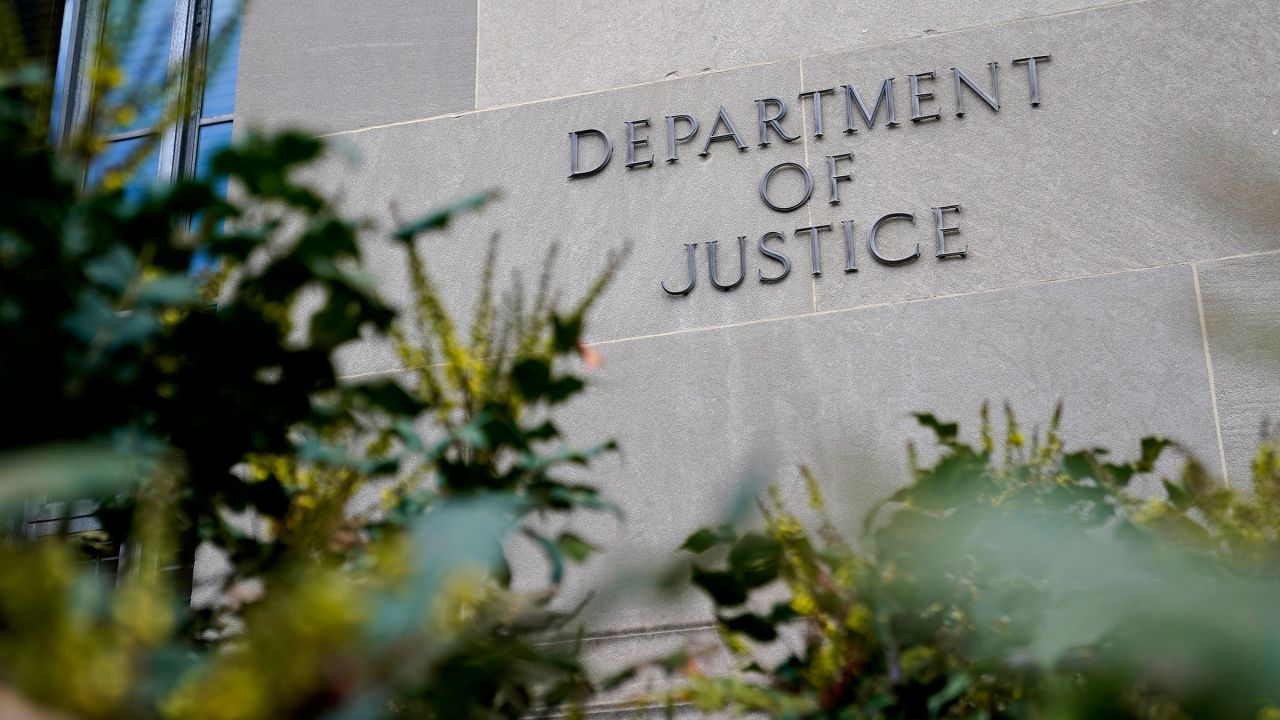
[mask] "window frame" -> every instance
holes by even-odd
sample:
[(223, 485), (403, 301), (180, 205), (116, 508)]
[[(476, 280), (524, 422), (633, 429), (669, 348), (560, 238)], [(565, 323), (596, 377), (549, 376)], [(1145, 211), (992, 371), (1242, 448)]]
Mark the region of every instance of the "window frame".
[[(185, 91), (191, 94), (188, 113), (163, 127), (142, 127), (101, 136), (109, 144), (159, 134), (157, 168), (152, 183), (167, 184), (196, 175), (200, 135), (203, 128), (234, 122), (234, 113), (204, 116), (205, 84), (196, 87), (192, 79), (207, 76), (215, 0), (172, 0), (174, 8), (165, 67), (169, 81), (161, 117), (172, 117)], [(49, 119), (49, 141), (56, 148), (69, 149), (72, 139), (83, 133), (92, 118), (92, 63), (97, 63), (98, 50), (104, 38), (108, 0), (65, 0), (62, 36), (53, 81), (53, 94), (60, 99)], [(47, 495), (26, 501), (20, 532), (31, 540), (44, 535), (92, 531), (100, 528), (91, 501), (51, 502)], [(114, 555), (91, 560), (96, 574), (108, 573), (118, 582), (121, 571), (136, 554), (136, 548), (125, 541)], [(90, 167), (82, 167), (80, 183), (88, 182)]]
[[(193, 78), (205, 76), (209, 66), (208, 49), (211, 41), (214, 0), (172, 0), (174, 9), (166, 59), (166, 69), (171, 80), (164, 98), (164, 116), (171, 116), (182, 101), (182, 92), (191, 93), (189, 113), (160, 129), (155, 182), (164, 184), (195, 175), (201, 128), (234, 122), (234, 112), (206, 117), (203, 111), (204, 87), (194, 87)], [(62, 104), (56, 117), (51, 119), (53, 144), (63, 147), (89, 124), (92, 101), (91, 70), (106, 29), (107, 6), (111, 0), (67, 0), (64, 19), (66, 43), (60, 50), (54, 92), (62, 96)], [(102, 140), (112, 143), (156, 135), (154, 126), (104, 134)], [(88, 168), (84, 168), (82, 182), (88, 178)]]

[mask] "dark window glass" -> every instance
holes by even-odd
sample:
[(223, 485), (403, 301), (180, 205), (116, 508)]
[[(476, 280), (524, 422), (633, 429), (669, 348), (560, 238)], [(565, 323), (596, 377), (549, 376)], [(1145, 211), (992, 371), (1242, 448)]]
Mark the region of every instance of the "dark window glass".
[[(97, 186), (105, 180), (108, 172), (123, 171), (125, 175), (119, 179), (127, 196), (136, 197), (147, 188), (156, 182), (158, 161), (158, 144), (148, 137), (139, 137), (109, 143), (105, 151), (95, 158), (89, 169), (88, 178), (89, 185)], [(150, 139), (152, 145), (141, 158), (133, 157)], [(125, 169), (126, 164), (132, 159), (137, 163), (131, 168)]]
[(241, 3), (236, 0), (213, 0), (211, 13), (209, 63), (207, 80), (203, 98), (202, 115), (206, 117), (230, 114), (234, 111), (240, 40), (240, 13)]
[[(231, 122), (224, 122), (199, 128), (198, 148), (196, 164), (196, 177), (203, 178), (208, 177), (210, 160), (218, 151), (230, 145), (233, 126)], [(221, 194), (226, 194), (226, 178), (221, 178), (218, 187)]]
[(55, 64), (62, 35), (63, 16), (65, 5), (63, 0), (15, 0), (13, 5), (21, 28), (23, 45), (22, 50), (27, 60), (38, 63), (51, 73)]
[(4, 6), (4, 10), (12, 9), (16, 16), (20, 38), (10, 35), (5, 38), (5, 54), (0, 60), (0, 67), (11, 71), (15, 65), (35, 65), (43, 70), (47, 81), (42, 89), (43, 98), (40, 107), (44, 112), (52, 109), (51, 118), (57, 118), (61, 99), (57, 94), (54, 79), (59, 71), (60, 47), (65, 47), (64, 20), (65, 0), (11, 0), (12, 6)]
[[(200, 128), (197, 147), (196, 176), (203, 179), (210, 175), (209, 165), (212, 157), (220, 150), (231, 144), (233, 126), (231, 122), (223, 122)], [(201, 248), (193, 256), (189, 272), (196, 275), (215, 270), (219, 267), (219, 259)], [(226, 195), (228, 182), (224, 176), (216, 180), (216, 188), (220, 195)]]
[(60, 38), (52, 87), (52, 107), (50, 129), (56, 134), (60, 132), (67, 101), (66, 95), (71, 91), (70, 83), (72, 74), (70, 64), (72, 60), (70, 50), (74, 40), (75, 28), (73, 27), (71, 5), (76, 0), (65, 0), (62, 6)]
[(111, 133), (156, 126), (162, 120), (164, 109), (164, 88), (173, 28), (174, 0), (109, 0), (106, 21), (105, 40), (117, 55), (119, 66), (123, 74), (123, 84), (105, 96), (108, 109), (125, 102), (133, 106), (136, 115), (111, 118), (106, 132)]

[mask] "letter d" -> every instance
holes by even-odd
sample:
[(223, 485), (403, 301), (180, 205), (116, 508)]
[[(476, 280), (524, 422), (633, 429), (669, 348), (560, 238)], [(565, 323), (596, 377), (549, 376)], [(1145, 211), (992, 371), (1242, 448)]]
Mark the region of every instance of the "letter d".
[[(604, 169), (611, 160), (613, 149), (612, 143), (604, 132), (596, 129), (585, 129), (569, 133), (570, 149), (570, 170), (569, 179), (574, 179), (588, 177), (597, 173)], [(595, 168), (584, 170), (579, 170), (579, 140), (582, 135), (597, 135), (604, 141), (605, 151), (603, 159)]]

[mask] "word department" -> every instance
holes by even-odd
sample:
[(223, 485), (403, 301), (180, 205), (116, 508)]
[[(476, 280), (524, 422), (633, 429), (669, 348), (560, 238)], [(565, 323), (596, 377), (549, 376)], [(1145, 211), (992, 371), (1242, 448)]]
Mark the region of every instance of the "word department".
[[(880, 243), (882, 231), (893, 222), (917, 225), (918, 215), (924, 215), (936, 260), (967, 258), (968, 247), (953, 237), (959, 234), (960, 202), (940, 203), (924, 212), (909, 209), (886, 213), (867, 221), (865, 234), (858, 231), (854, 218), (796, 228), (793, 235), (808, 246), (811, 275), (822, 275), (822, 240), (827, 237), (843, 240), (845, 273), (857, 273), (857, 246), (861, 240), (870, 258), (882, 266), (903, 266), (922, 258), (921, 242), (906, 252), (890, 253)], [(854, 152), (824, 155), (820, 172), (793, 161), (774, 164), (760, 177), (757, 189), (761, 202), (774, 213), (791, 213), (805, 207), (813, 199), (816, 184), (825, 185), (828, 205), (841, 205), (841, 184), (853, 182)], [(883, 80), (872, 104), (853, 84), (798, 93), (798, 102), (807, 103), (811, 136), (821, 139), (842, 103), (843, 134), (858, 134), (860, 124), (871, 131), (882, 119), (884, 128), (899, 128), (896, 77)], [(700, 137), (704, 125), (692, 114), (678, 113), (665, 116), (665, 164), (678, 165), (685, 145), (706, 161), (716, 148), (731, 146), (743, 154), (750, 149), (729, 111), (721, 105), (705, 135)], [(581, 181), (604, 172), (613, 159), (614, 142), (608, 133), (595, 127), (568, 132), (570, 181)], [(976, 101), (993, 113), (1000, 112), (1001, 63), (988, 62), (986, 86), (959, 67), (950, 68), (955, 117), (964, 118), (967, 100)], [(801, 139), (793, 112), (791, 130), (787, 129), (788, 105), (783, 99), (773, 96), (755, 100), (757, 147), (766, 149), (775, 138), (787, 144)], [(933, 70), (906, 75), (906, 97), (912, 125), (919, 126), (939, 121), (944, 117), (935, 93), (937, 81), (945, 79)], [(656, 168), (651, 118), (626, 121), (621, 135), (627, 173)], [(703, 242), (707, 279), (715, 289), (728, 292), (742, 285), (747, 276), (747, 234), (736, 237), (736, 272), (722, 273), (717, 239)], [(782, 282), (792, 272), (792, 260), (782, 249), (787, 235), (775, 229), (757, 235), (756, 250), (771, 269), (758, 268), (757, 279), (765, 284)], [(675, 282), (659, 281), (660, 288), (670, 296), (687, 296), (695, 289), (699, 275), (698, 242), (682, 244), (687, 276)], [(1041, 106), (1040, 70), (1050, 57), (1049, 53), (1013, 59), (1012, 65), (1023, 72), (1030, 107)], [(779, 189), (779, 177), (792, 175), (789, 189)]]

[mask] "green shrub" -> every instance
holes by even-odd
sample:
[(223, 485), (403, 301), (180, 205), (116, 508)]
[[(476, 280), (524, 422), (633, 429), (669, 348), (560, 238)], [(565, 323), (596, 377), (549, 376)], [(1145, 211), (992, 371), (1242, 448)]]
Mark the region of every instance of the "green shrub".
[[(785, 718), (1274, 717), (1280, 702), (1280, 631), (1274, 603), (1280, 594), (1280, 443), (1265, 442), (1257, 455), (1251, 496), (1218, 485), (1194, 458), (1186, 458), (1180, 478), (1163, 480), (1160, 498), (1136, 494), (1133, 481), (1155, 472), (1157, 459), (1174, 443), (1148, 437), (1134, 462), (1107, 462), (1103, 450), (1063, 452), (1056, 415), (1045, 438), (1028, 443), (1010, 412), (1003, 448), (997, 449), (984, 408), (980, 445), (961, 442), (956, 425), (919, 414), (940, 445), (942, 457), (930, 467), (911, 466), (912, 483), (872, 511), (856, 544), (848, 542), (828, 518), (816, 478), (803, 470), (813, 507), (823, 520), (812, 530), (786, 509), (775, 487), (764, 510), (764, 531), (744, 532), (729, 526), (700, 530), (683, 547), (695, 556), (691, 579), (714, 601), (725, 648), (742, 660), (742, 674), (709, 678), (687, 664), (687, 677), (668, 700)], [(778, 581), (786, 586), (785, 600), (771, 603)], [(755, 658), (786, 655), (768, 666)]]
[[(572, 644), (540, 645), (532, 639), (565, 619), (549, 609), (567, 560), (584, 560), (594, 549), (572, 533), (544, 538), (526, 520), (533, 514), (613, 510), (591, 486), (562, 480), (565, 467), (585, 465), (612, 443), (581, 451), (565, 446), (553, 421), (556, 408), (583, 388), (573, 371), (586, 311), (609, 278), (608, 271), (575, 308), (558, 309), (544, 284), (534, 303), (496, 311), (487, 271), (474, 326), (463, 339), (444, 311), (414, 241), (488, 199), (480, 195), (408, 224), (387, 239), (404, 247), (414, 281), (415, 311), (398, 319), (361, 272), (357, 238), (367, 224), (341, 215), (325, 195), (295, 179), (296, 172), (321, 155), (323, 143), (299, 133), (249, 137), (213, 158), (211, 176), (125, 193), (111, 172), (100, 185), (81, 186), (77, 161), (47, 148), (25, 76), (5, 76), (0, 83), (0, 163), (4, 164), (0, 241), (0, 388), (12, 411), (0, 439), (0, 514), (14, 531), (0, 536), (0, 717), (42, 717), (238, 719), (301, 717), (511, 717), (585, 698), (591, 690)], [(33, 539), (21, 532), (23, 502), (43, 495), (52, 501), (95, 500), (98, 531)], [(407, 372), (340, 382), (331, 359), (337, 347), (363, 338), (396, 342)], [(233, 567), (217, 607), (193, 612), (185, 576), (201, 543), (223, 550)], [(512, 591), (502, 541), (519, 532), (540, 544), (554, 570), (543, 592)], [(355, 518), (346, 511), (356, 491), (374, 481), (389, 486), (380, 513)], [(107, 553), (123, 559), (114, 588), (84, 560)], [(198, 252), (220, 258), (221, 270), (210, 278), (189, 273)], [(234, 518), (247, 512), (262, 529), (250, 533)], [(321, 297), (318, 309), (302, 317), (302, 298)], [(217, 190), (227, 180), (240, 190), (229, 200)]]

